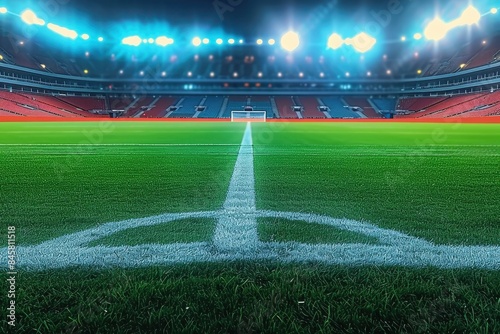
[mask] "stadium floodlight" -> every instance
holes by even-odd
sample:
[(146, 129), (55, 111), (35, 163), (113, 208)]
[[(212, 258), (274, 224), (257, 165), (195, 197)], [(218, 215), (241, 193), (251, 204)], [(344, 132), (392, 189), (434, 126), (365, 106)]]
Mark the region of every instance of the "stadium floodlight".
[(90, 36), (87, 34), (82, 34), (81, 37), (83, 40), (89, 40)]
[(200, 37), (195, 37), (194, 39), (193, 37), (192, 44), (197, 47), (201, 45), (202, 43), (202, 41)]
[(373, 37), (364, 32), (357, 34), (353, 39), (349, 38), (344, 41), (346, 45), (350, 45), (357, 51), (361, 53), (365, 53), (371, 50), (376, 44), (377, 40)]
[(276, 42), (275, 39), (269, 39), (268, 42), (268, 44), (272, 46), (275, 45)]
[(57, 25), (52, 23), (47, 24), (47, 28), (56, 33), (64, 37), (69, 38), (74, 40), (75, 39), (78, 37), (78, 33), (76, 31), (63, 27)]
[(491, 14), (497, 14), (498, 13), (498, 9), (496, 8), (492, 8), (490, 11)]
[(156, 41), (152, 38), (150, 38), (146, 41), (150, 44), (156, 43), (154, 42)]
[(299, 36), (296, 32), (290, 31), (288, 32), (282, 36), (281, 41), (281, 47), (287, 51), (291, 52), (298, 48), (300, 44), (300, 38)]
[(104, 38), (102, 37), (98, 37), (98, 41), (101, 42), (105, 41), (104, 40)]
[(431, 21), (424, 31), (424, 35), (427, 40), (431, 40), (438, 41), (444, 38), (447, 34), (449, 30), (449, 25), (444, 22), (443, 20), (438, 17), (437, 17), (432, 21)]
[(216, 44), (221, 45), (223, 44), (223, 39), (221, 38), (219, 38), (216, 40)]
[(138, 47), (143, 41), (140, 36), (134, 35), (136, 36), (131, 36), (127, 37), (122, 40), (122, 44), (132, 46)]
[(262, 45), (263, 43), (263, 39), (257, 39), (256, 43), (258, 44), (256, 45)]
[(421, 40), (423, 36), (422, 35), (421, 33), (415, 33), (413, 37), (414, 37), (415, 40)]
[(228, 40), (228, 43), (232, 45), (235, 44), (235, 39), (232, 38)]
[(21, 18), (26, 24), (31, 25), (38, 25), (42, 26), (45, 25), (45, 21), (37, 17), (37, 16), (32, 10), (28, 9), (21, 13)]
[(337, 33), (333, 33), (329, 38), (327, 43), (327, 47), (334, 50), (338, 49), (343, 46), (344, 42), (343, 38), (338, 34)]
[(478, 24), (481, 18), (481, 13), (475, 7), (471, 6), (470, 6), (465, 9), (460, 18), (456, 20), (456, 24), (459, 25), (471, 25)]
[(205, 38), (202, 40), (203, 44), (209, 44), (210, 42), (211, 41), (207, 38)]
[(239, 44), (243, 44), (244, 42), (243, 38), (242, 40), (241, 38), (239, 41)]
[(166, 47), (166, 46), (174, 44), (174, 40), (173, 39), (166, 36), (159, 36), (161, 37), (157, 37), (155, 41), (158, 46)]
[(6, 14), (8, 11), (9, 10), (5, 7), (0, 7), (0, 14)]

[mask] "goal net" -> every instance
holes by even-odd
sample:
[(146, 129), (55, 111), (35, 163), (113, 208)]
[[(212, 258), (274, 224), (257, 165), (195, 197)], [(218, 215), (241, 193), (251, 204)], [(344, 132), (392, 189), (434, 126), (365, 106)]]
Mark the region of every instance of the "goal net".
[(232, 111), (231, 114), (231, 121), (234, 122), (266, 122), (266, 118), (267, 114), (266, 111)]

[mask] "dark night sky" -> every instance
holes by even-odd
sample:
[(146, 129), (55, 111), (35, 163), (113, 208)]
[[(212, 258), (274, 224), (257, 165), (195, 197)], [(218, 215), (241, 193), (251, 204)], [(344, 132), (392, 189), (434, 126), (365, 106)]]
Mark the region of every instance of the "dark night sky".
[[(165, 22), (180, 29), (196, 25), (208, 29), (222, 29), (226, 32), (246, 36), (255, 36), (268, 33), (275, 34), (277, 30), (287, 30), (292, 27), (296, 30), (312, 32), (323, 27), (340, 30), (354, 26), (363, 31), (367, 22), (372, 23), (377, 22), (376, 13), (387, 12), (391, 3), (398, 3), (402, 13), (390, 16), (390, 24), (383, 25), (384, 34), (401, 34), (402, 30), (415, 29), (417, 24), (423, 25), (425, 20), (433, 17), (436, 10), (447, 13), (465, 8), (469, 0), (440, 1), (436, 0), (318, 0), (314, 1), (300, 0), (52, 0), (61, 4), (53, 17), (55, 21), (67, 20), (73, 23), (76, 18), (81, 18), (82, 22), (90, 23), (95, 27), (105, 27), (110, 24), (116, 24), (133, 20), (146, 24), (156, 22)], [(32, 2), (34, 9), (49, 1), (16, 1), (18, 5), (27, 6)], [(218, 1), (224, 4), (238, 4), (225, 12), (220, 8), (218, 12), (214, 3)]]

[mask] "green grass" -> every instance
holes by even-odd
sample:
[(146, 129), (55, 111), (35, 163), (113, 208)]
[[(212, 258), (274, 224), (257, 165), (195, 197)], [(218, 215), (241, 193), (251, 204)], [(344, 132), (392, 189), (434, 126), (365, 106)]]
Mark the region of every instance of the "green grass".
[(199, 264), (161, 268), (95, 271), (84, 269), (63, 270), (19, 274), (18, 324), (17, 333), (227, 333), (398, 333), (402, 332), (413, 333), (497, 333), (500, 329), (500, 275), (496, 272), (473, 270), (454, 270), (387, 268), (357, 268), (293, 265), (286, 266), (266, 263), (236, 263), (232, 264)]
[(99, 239), (88, 244), (89, 247), (98, 246), (134, 246), (146, 244), (159, 244), (182, 243), (205, 242), (211, 241), (216, 225), (216, 221), (212, 219), (190, 218), (152, 226), (144, 226), (121, 231), (106, 237)]
[(258, 221), (258, 232), (260, 240), (266, 242), (296, 242), (312, 244), (354, 243), (373, 244), (379, 244), (378, 239), (349, 231), (342, 230), (329, 226), (322, 225), (276, 218), (260, 218)]
[[(282, 264), (274, 262), (228, 262), (211, 264), (207, 263), (124, 269), (71, 268), (38, 272), (19, 271), (17, 278), (17, 333), (356, 333), (363, 332), (450, 333), (500, 333), (500, 276), (498, 271), (356, 266), (329, 266), (313, 264)], [(258, 209), (312, 213), (359, 220), (396, 230), (440, 244), (469, 245), (500, 245), (500, 210), (497, 203), (500, 190), (500, 125), (452, 124), (392, 124), (378, 123), (306, 124), (252, 124), (257, 203)], [(63, 235), (109, 222), (173, 212), (218, 210), (224, 202), (244, 129), (244, 124), (208, 123), (0, 123), (0, 219), (4, 225), (15, 225), (18, 246), (36, 244)], [(183, 220), (146, 228), (140, 227), (95, 241), (96, 245), (131, 245), (210, 240), (214, 226), (211, 220)], [(330, 227), (294, 221), (260, 219), (259, 234), (264, 241), (292, 241), (312, 243), (374, 242), (367, 237), (345, 233)], [(6, 244), (6, 229), (0, 229), (1, 246)], [(0, 305), (7, 305), (7, 293), (1, 293)], [(3, 322), (0, 332), (7, 332), (8, 326)], [(8, 291), (5, 279), (1, 291)]]
[(482, 125), (416, 124), (285, 124), (269, 135), (269, 125), (257, 124), (252, 128), (256, 146), (255, 151), (256, 188), (259, 195), (257, 201), (259, 207), (273, 210), (313, 212), (340, 218), (346, 218), (371, 222), (381, 227), (394, 229), (441, 244), (468, 245), (500, 245), (500, 227), (498, 201), (500, 189), (500, 126), (496, 124)]

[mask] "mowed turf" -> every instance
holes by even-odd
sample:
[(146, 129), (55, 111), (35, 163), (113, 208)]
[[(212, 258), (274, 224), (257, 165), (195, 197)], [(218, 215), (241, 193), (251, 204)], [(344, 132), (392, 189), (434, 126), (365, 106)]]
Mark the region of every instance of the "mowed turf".
[[(136, 269), (112, 269), (72, 268), (39, 272), (20, 271), (17, 282), (17, 331), (21, 333), (179, 333), (250, 333), (467, 332), (494, 333), (500, 331), (500, 274), (495, 270), (328, 266), (313, 264), (286, 264), (262, 262), (233, 262), (212, 264), (189, 264)], [(386, 228), (394, 229), (441, 244), (468, 245), (500, 245), (500, 212), (498, 208), (500, 153), (500, 125), (451, 124), (269, 123), (252, 125), (257, 203), (258, 209), (316, 213), (365, 221)], [(245, 126), (228, 123), (105, 123), (0, 123), (0, 145), (1, 174), (0, 179), (0, 216), (5, 225), (16, 225), (18, 245), (36, 244), (52, 238), (108, 222), (169, 212), (201, 211), (219, 209), (224, 202)], [(95, 243), (108, 245), (205, 241), (214, 228), (214, 221), (193, 220), (147, 228), (131, 229)], [(378, 243), (365, 236), (334, 232), (332, 228), (261, 218), (258, 230), (263, 241), (346, 242)], [(1, 305), (7, 305), (6, 294), (2, 293)], [(6, 241), (6, 229), (0, 236)]]
[[(170, 212), (186, 212), (219, 209), (223, 203), (237, 156), (244, 126), (240, 124), (197, 124), (119, 123), (99, 122), (95, 123), (0, 123), (0, 160), (3, 168), (0, 177), (0, 215), (18, 229), (18, 245), (33, 244), (103, 223), (133, 218), (145, 217)], [(7, 232), (2, 230), (2, 237)]]
[(465, 245), (500, 245), (500, 209), (498, 205), (500, 190), (500, 124), (379, 124), (361, 123), (335, 124), (315, 123), (311, 124), (277, 123), (253, 126), (255, 149), (256, 188), (259, 195), (257, 201), (259, 207), (274, 210), (319, 213), (339, 218), (346, 218), (369, 222), (384, 228), (393, 229), (440, 244)]

